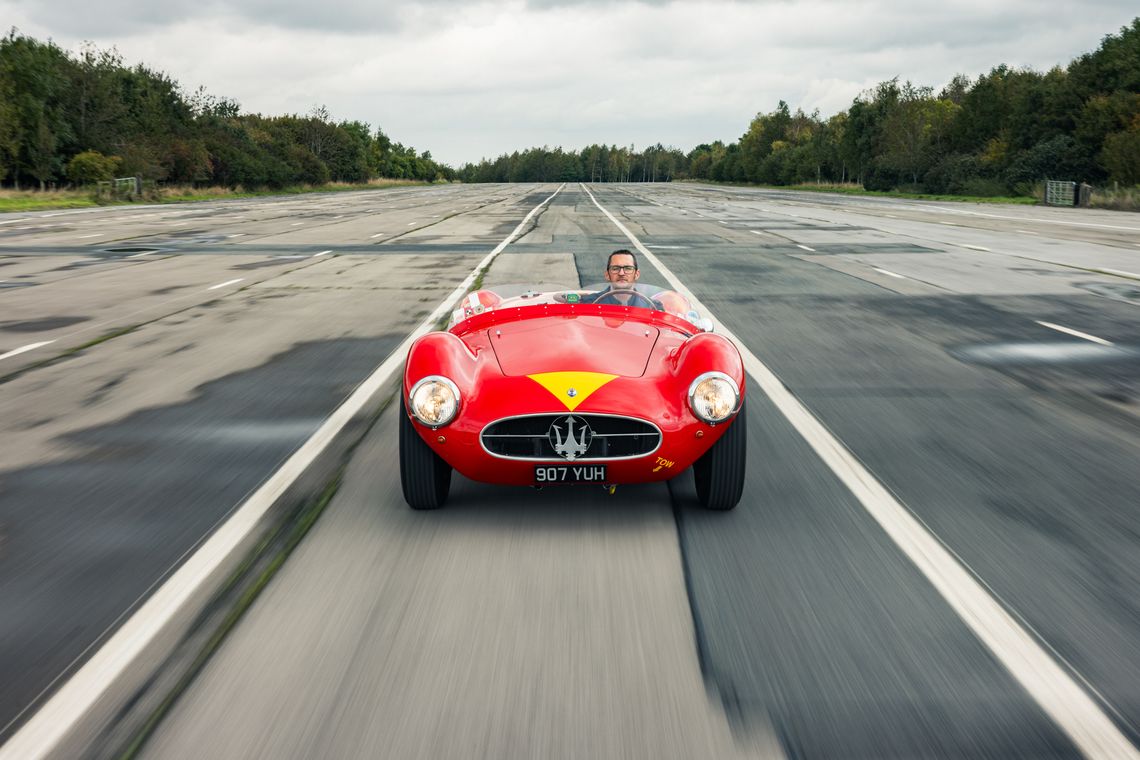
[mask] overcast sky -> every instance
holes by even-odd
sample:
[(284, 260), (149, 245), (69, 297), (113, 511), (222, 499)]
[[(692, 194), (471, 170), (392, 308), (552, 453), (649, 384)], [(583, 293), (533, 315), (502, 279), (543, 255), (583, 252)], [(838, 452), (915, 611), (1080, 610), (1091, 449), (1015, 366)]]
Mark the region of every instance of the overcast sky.
[(1001, 63), (1044, 70), (1088, 51), (1140, 14), (1136, 0), (738, 0), (729, 2), (561, 0), (474, 3), (438, 0), (403, 3), (349, 0), (0, 0), (0, 25), (76, 51), (83, 40), (118, 49), (128, 65), (141, 62), (168, 74), (190, 92), (203, 85), (212, 94), (237, 100), (244, 110), (266, 114), (304, 113), (323, 103), (336, 119), (362, 120), (452, 166), (536, 145), (576, 149), (592, 143), (644, 146), (658, 142), (687, 150), (703, 142), (737, 140), (755, 114), (772, 110), (780, 99), (826, 117), (848, 107), (855, 94), (894, 76), (938, 88), (958, 72), (976, 76)]

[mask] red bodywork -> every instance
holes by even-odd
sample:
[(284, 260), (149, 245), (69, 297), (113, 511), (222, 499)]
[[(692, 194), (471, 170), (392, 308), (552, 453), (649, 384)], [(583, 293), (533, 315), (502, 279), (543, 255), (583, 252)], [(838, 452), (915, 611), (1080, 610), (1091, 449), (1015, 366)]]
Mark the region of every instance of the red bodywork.
[(515, 460), (492, 455), (480, 444), (480, 433), (487, 425), (501, 418), (540, 413), (569, 414), (567, 402), (528, 375), (553, 372), (586, 372), (618, 375), (581, 401), (572, 413), (622, 415), (651, 422), (662, 431), (661, 445), (649, 455), (620, 460), (580, 460), (606, 463), (609, 484), (637, 483), (672, 479), (705, 453), (736, 418), (713, 426), (696, 418), (689, 408), (688, 392), (695, 377), (714, 370), (732, 377), (743, 400), (745, 375), (738, 349), (723, 336), (702, 332), (680, 317), (650, 309), (610, 305), (553, 303), (494, 309), (463, 320), (446, 332), (432, 332), (415, 341), (409, 352), (402, 385), (405, 403), (413, 385), (425, 376), (442, 375), (456, 384), (461, 396), (459, 413), (452, 422), (434, 430), (411, 418), (422, 439), (454, 469), (471, 480), (498, 484), (535, 485), (535, 464), (565, 465), (560, 458)]

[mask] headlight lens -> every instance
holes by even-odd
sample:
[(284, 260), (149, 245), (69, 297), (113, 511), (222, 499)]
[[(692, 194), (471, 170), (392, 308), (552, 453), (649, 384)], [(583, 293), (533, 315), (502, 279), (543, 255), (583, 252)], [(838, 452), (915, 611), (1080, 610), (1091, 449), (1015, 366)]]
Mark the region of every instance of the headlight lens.
[(430, 376), (422, 379), (414, 385), (409, 395), (409, 411), (422, 423), (433, 428), (448, 424), (454, 419), (459, 409), (460, 399), (459, 391), (453, 382), (441, 376)]
[(739, 397), (735, 381), (724, 373), (711, 372), (700, 375), (690, 386), (689, 395), (690, 406), (695, 416), (702, 420), (711, 424), (722, 422), (734, 414), (738, 407)]

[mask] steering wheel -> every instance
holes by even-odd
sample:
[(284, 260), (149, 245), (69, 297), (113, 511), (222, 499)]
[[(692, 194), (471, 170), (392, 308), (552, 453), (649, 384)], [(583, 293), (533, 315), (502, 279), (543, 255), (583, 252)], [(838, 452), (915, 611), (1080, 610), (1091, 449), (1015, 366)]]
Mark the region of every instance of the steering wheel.
[(593, 303), (598, 304), (608, 304), (622, 306), (641, 306), (656, 310), (662, 310), (660, 306), (645, 294), (635, 290), (611, 290), (603, 292)]

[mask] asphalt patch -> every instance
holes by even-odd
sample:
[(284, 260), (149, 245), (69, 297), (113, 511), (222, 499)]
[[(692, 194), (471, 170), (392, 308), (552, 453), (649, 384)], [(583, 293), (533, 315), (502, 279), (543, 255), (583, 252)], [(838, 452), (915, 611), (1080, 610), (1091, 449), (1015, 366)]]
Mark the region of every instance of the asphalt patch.
[(63, 328), (91, 320), (89, 317), (73, 316), (58, 316), (26, 321), (0, 323), (0, 330), (8, 332), (25, 332), (29, 333), (44, 332)]

